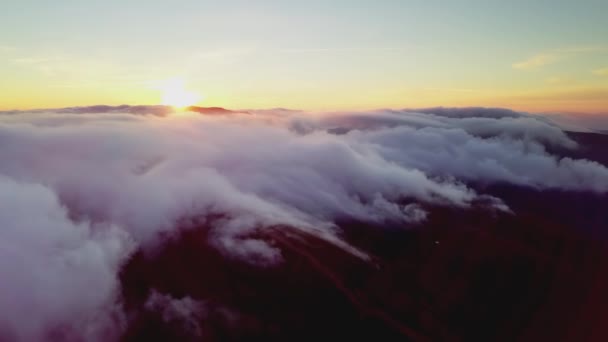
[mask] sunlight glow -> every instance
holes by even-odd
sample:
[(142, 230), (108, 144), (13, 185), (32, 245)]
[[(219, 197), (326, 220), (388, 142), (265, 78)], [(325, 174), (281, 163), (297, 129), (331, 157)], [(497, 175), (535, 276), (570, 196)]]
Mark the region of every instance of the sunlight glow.
[(162, 93), (161, 98), (161, 104), (172, 106), (178, 108), (182, 108), (194, 105), (203, 99), (201, 95), (186, 89), (184, 80), (180, 78), (172, 78), (161, 83), (159, 87)]

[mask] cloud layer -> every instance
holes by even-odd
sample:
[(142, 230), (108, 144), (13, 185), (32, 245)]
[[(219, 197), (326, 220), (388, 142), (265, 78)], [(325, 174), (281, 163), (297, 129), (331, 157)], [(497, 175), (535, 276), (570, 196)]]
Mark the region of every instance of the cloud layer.
[[(608, 193), (608, 168), (595, 162), (558, 157), (548, 151), (577, 149), (579, 145), (549, 120), (505, 110), (477, 109), (436, 109), (323, 114), (276, 110), (210, 116), (192, 112), (172, 112), (163, 107), (96, 107), (0, 115), (0, 194), (5, 204), (0, 209), (0, 272), (3, 282), (0, 292), (0, 338), (35, 340), (56, 336), (77, 336), (92, 340), (116, 339), (116, 329), (125, 319), (121, 312), (117, 276), (120, 267), (134, 249), (152, 250), (180, 229), (187, 229), (213, 215), (222, 217), (211, 222), (210, 243), (228, 256), (265, 267), (281, 263), (281, 251), (252, 234), (268, 227), (294, 229), (313, 234), (364, 259), (366, 255), (343, 241), (335, 224), (341, 218), (379, 224), (389, 223), (409, 226), (425, 220), (429, 206), (451, 206), (463, 208), (481, 204), (492, 210), (508, 210), (500, 200), (473, 191), (471, 184), (506, 183), (537, 188)], [(184, 303), (175, 302), (172, 311)], [(165, 301), (162, 296), (151, 302)]]

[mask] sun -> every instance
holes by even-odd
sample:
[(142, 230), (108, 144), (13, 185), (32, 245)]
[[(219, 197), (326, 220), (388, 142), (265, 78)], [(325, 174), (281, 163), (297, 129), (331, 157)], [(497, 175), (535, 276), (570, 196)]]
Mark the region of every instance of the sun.
[(161, 83), (159, 88), (162, 92), (161, 97), (161, 103), (164, 105), (172, 106), (176, 108), (183, 108), (194, 105), (204, 99), (201, 95), (186, 89), (184, 80), (180, 78), (172, 78)]

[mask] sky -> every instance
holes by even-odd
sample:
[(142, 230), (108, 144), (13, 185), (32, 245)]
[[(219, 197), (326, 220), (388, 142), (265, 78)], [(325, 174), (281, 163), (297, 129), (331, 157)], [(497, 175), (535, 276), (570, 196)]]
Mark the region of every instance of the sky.
[(534, 112), (608, 113), (608, 1), (592, 0), (566, 1), (562, 0), (513, 1), (479, 0), (443, 1), (394, 0), (226, 1), (183, 0), (168, 1), (9, 0), (3, 2), (0, 18), (0, 109), (23, 109), (108, 104), (159, 104), (163, 97), (161, 86), (166, 80), (181, 79), (188, 91), (199, 95), (199, 105), (246, 109), (283, 107), (311, 110), (360, 110), (376, 108), (411, 108), (435, 106), (480, 106), (503, 107)]

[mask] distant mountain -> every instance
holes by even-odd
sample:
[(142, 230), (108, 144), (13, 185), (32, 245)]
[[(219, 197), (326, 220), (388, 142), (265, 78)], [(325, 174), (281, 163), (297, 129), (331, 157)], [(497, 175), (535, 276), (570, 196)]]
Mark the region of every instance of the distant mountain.
[[(166, 116), (176, 111), (175, 107), (163, 105), (125, 105), (116, 106), (106, 105), (79, 106), (75, 107), (68, 107), (52, 109), (45, 109), (29, 110), (26, 112), (37, 112), (41, 113), (46, 112), (52, 112), (78, 114), (90, 114), (113, 113), (126, 113), (138, 115), (147, 115)], [(185, 110), (206, 115), (217, 115), (242, 114), (250, 114), (246, 111), (235, 111), (219, 107), (209, 107), (192, 106), (185, 108)], [(0, 112), (6, 114), (14, 114), (21, 113), (24, 111), (4, 111)]]
[(68, 107), (54, 110), (58, 112), (79, 114), (102, 113), (127, 113), (139, 115), (152, 115), (163, 116), (167, 115), (173, 111), (172, 107), (161, 105), (120, 105), (116, 106), (102, 105), (93, 105), (95, 106), (72, 107)]
[[(314, 236), (284, 227), (260, 232), (258, 237), (281, 248), (285, 262), (279, 266), (260, 269), (226, 258), (208, 244), (211, 228), (205, 225), (186, 231), (151, 258), (140, 252), (132, 257), (121, 273), (122, 294), (128, 312), (135, 313), (124, 337), (124, 341), (159, 340), (196, 340), (178, 323), (164, 321), (162, 313), (145, 310), (151, 291), (156, 290), (174, 297), (205, 300), (206, 315), (193, 319), (201, 328), (200, 340), (217, 341), (257, 340), (274, 341), (346, 340), (421, 341), (605, 341), (608, 336), (603, 326), (608, 296), (604, 290), (608, 285), (608, 252), (606, 240), (581, 231), (588, 224), (603, 224), (585, 219), (590, 210), (582, 212), (578, 208), (591, 202), (596, 219), (608, 209), (607, 197), (561, 192), (545, 192), (506, 185), (486, 190), (501, 194), (516, 214), (493, 213), (481, 208), (466, 210), (439, 207), (431, 209), (429, 220), (417, 227), (375, 226), (359, 222), (339, 222), (346, 240), (370, 254), (375, 262), (366, 263)], [(566, 214), (573, 221), (562, 220), (562, 215), (550, 215), (556, 211)], [(586, 201), (575, 207), (578, 199)]]
[(576, 158), (587, 159), (595, 161), (608, 166), (608, 134), (602, 133), (571, 132), (570, 132), (565, 133), (579, 144), (579, 148), (572, 151), (563, 151), (559, 154)]
[(208, 107), (190, 106), (185, 109), (189, 111), (207, 115), (221, 115), (238, 114), (236, 113), (243, 114), (249, 114), (248, 112), (234, 111), (230, 110), (220, 107)]

